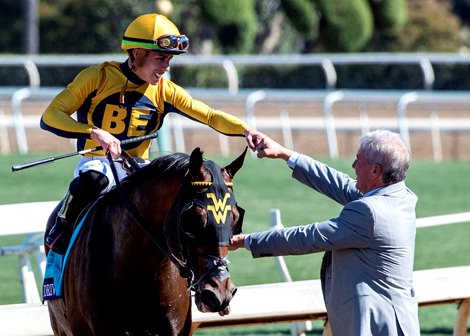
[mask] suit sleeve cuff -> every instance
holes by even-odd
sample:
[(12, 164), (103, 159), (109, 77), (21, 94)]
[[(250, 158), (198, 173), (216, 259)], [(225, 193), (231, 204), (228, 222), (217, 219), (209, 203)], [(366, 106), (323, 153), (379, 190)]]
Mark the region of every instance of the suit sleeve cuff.
[(290, 167), (288, 168), (294, 169), (296, 165), (296, 163), (299, 157), (299, 153), (295, 152), (288, 158), (287, 165)]
[(245, 236), (244, 241), (244, 246), (248, 251), (252, 250), (250, 248), (251, 241), (251, 237), (249, 234)]

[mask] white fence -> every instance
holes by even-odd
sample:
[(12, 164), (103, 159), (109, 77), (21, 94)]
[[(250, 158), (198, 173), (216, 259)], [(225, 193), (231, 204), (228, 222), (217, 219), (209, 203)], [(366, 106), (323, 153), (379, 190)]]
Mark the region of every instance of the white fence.
[[(220, 66), (224, 71), (227, 78), (227, 85), (230, 93), (236, 93), (239, 87), (237, 66), (264, 66), (269, 65), (277, 67), (296, 65), (315, 65), (322, 68), (325, 78), (325, 89), (335, 89), (337, 84), (337, 74), (336, 67), (340, 65), (348, 65), (355, 64), (368, 65), (387, 64), (416, 65), (421, 71), (423, 82), (423, 89), (427, 90), (432, 89), (435, 79), (434, 65), (447, 64), (470, 64), (470, 58), (466, 54), (446, 53), (360, 53), (356, 54), (352, 53), (342, 54), (297, 54), (275, 55), (187, 55), (183, 57), (177, 57), (172, 60), (172, 66), (209, 65)], [(0, 56), (0, 66), (22, 66), (27, 73), (31, 87), (37, 87), (41, 84), (38, 67), (45, 66), (88, 66), (111, 60), (124, 61), (126, 57), (125, 53), (119, 54), (79, 55), (8, 55)]]
[[(430, 133), (433, 157), (436, 161), (443, 159), (441, 133), (449, 133), (470, 132), (470, 116), (448, 117), (439, 116), (439, 110), (444, 108), (448, 110), (454, 107), (470, 110), (470, 94), (465, 92), (403, 91), (341, 90), (336, 91), (320, 90), (241, 90), (230, 96), (226, 90), (193, 89), (189, 91), (196, 97), (204, 101), (217, 99), (223, 100), (225, 104), (239, 104), (244, 109), (244, 118), (250, 125), (263, 131), (282, 131), (284, 146), (293, 148), (293, 133), (301, 131), (322, 132), (326, 134), (329, 155), (332, 159), (339, 157), (337, 133), (341, 131), (357, 131), (363, 133), (375, 128), (387, 128), (399, 132), (407, 144), (411, 147), (410, 132), (426, 132)], [(29, 150), (25, 129), (38, 128), (40, 115), (25, 116), (21, 109), (25, 100), (50, 100), (59, 92), (58, 88), (26, 88), (3, 91), (4, 97), (10, 95), (11, 115), (5, 113), (0, 107), (0, 148), (3, 153), (9, 153), (10, 147), (8, 129), (14, 130), (18, 151), (25, 155)], [(190, 130), (201, 130), (208, 129), (206, 126), (176, 115), (170, 115), (166, 125), (167, 133), (161, 134), (160, 149), (164, 151), (176, 151), (185, 152), (185, 133)], [(320, 106), (321, 114), (311, 110), (308, 115), (299, 116), (293, 111), (288, 111), (287, 105), (294, 102), (308, 104), (315, 103)], [(369, 116), (367, 106), (371, 104), (393, 106), (394, 114), (376, 117)], [(358, 112), (354, 115), (347, 117), (335, 115), (337, 105), (346, 103), (350, 105), (353, 111), (355, 106)], [(273, 103), (279, 106), (280, 113), (265, 114), (259, 115), (260, 104)], [(220, 153), (227, 156), (230, 152), (227, 137), (219, 135)], [(427, 110), (427, 115), (417, 117), (409, 114), (409, 108), (418, 106)]]
[[(398, 54), (362, 53), (356, 54), (273, 55), (227, 56), (208, 56), (188, 55), (172, 59), (172, 66), (213, 65), (223, 68), (227, 77), (227, 89), (194, 89), (189, 91), (196, 97), (203, 100), (223, 97), (226, 102), (239, 102), (243, 105), (245, 119), (251, 124), (263, 130), (274, 130), (282, 132), (284, 143), (287, 147), (293, 148), (293, 133), (299, 131), (310, 131), (325, 132), (327, 137), (328, 152), (331, 158), (339, 157), (337, 131), (358, 131), (362, 132), (377, 128), (387, 128), (399, 131), (406, 142), (410, 145), (410, 132), (429, 132), (432, 139), (431, 143), (434, 160), (442, 160), (442, 149), (441, 132), (470, 132), (470, 117), (444, 118), (439, 115), (439, 107), (451, 108), (457, 105), (466, 110), (470, 109), (470, 95), (465, 92), (453, 92), (431, 91), (435, 80), (434, 65), (449, 64), (470, 64), (470, 59), (467, 55), (453, 54)], [(50, 100), (60, 89), (40, 87), (39, 66), (88, 66), (110, 60), (123, 61), (126, 54), (106, 55), (22, 55), (0, 56), (0, 66), (8, 67), (17, 66), (24, 67), (28, 74), (29, 87), (21, 88), (0, 87), (0, 98), (10, 101), (11, 114), (5, 113), (0, 106), (0, 150), (5, 153), (10, 151), (8, 129), (14, 130), (18, 151), (23, 154), (29, 151), (25, 129), (39, 127), (39, 116), (23, 116), (22, 105), (27, 99), (43, 99)], [(421, 71), (423, 79), (423, 89), (418, 91), (370, 90), (335, 90), (337, 82), (336, 66), (345, 64), (360, 64), (364, 65), (385, 64), (399, 64), (416, 65)], [(289, 65), (316, 65), (321, 67), (325, 76), (325, 87), (321, 90), (239, 90), (237, 66), (257, 66), (270, 65), (278, 67)], [(263, 102), (276, 102), (281, 109), (292, 101), (321, 103), (323, 114), (319, 116), (311, 115), (300, 117), (285, 109), (279, 115), (263, 116), (257, 115), (257, 109)], [(201, 129), (202, 125), (175, 117), (168, 122), (168, 132), (161, 137), (165, 151), (185, 151), (185, 142), (184, 135), (186, 130)], [(374, 118), (368, 116), (367, 107), (369, 103), (394, 104), (395, 114), (386, 117)], [(337, 105), (344, 102), (359, 105), (357, 116), (346, 118), (335, 115)], [(423, 104), (430, 111), (426, 117), (415, 117), (408, 115), (409, 107)], [(220, 136), (219, 141), (220, 152), (224, 155), (230, 154), (226, 137)]]
[[(193, 329), (216, 328), (272, 323), (300, 321), (326, 320), (326, 310), (323, 300), (320, 281), (316, 280), (299, 281), (248, 286), (240, 286), (231, 303), (231, 313), (223, 318), (214, 313), (200, 313), (193, 304)], [(414, 271), (414, 283), (420, 307), (433, 305), (454, 304), (458, 308), (454, 324), (454, 336), (467, 336), (467, 327), (470, 305), (470, 266), (461, 266), (419, 271)], [(47, 306), (39, 303), (17, 304), (0, 306), (0, 336), (15, 336), (52, 335), (47, 308)], [(310, 330), (309, 324), (304, 322), (292, 323), (291, 336), (305, 335), (305, 331)], [(327, 324), (322, 335), (331, 336), (331, 332)]]
[[(33, 254), (37, 262), (41, 280), (44, 273), (45, 259), (42, 244), (44, 227), (49, 215), (57, 204), (57, 201), (0, 205), (0, 217), (3, 221), (0, 225), (0, 236), (24, 234), (25, 238), (21, 245), (0, 247), (0, 255), (17, 255), (19, 259), (19, 267), (23, 291), (24, 304), (0, 306), (0, 335), (46, 335), (51, 333), (48, 321), (47, 306), (41, 304), (33, 269), (30, 261)], [(211, 328), (228, 326), (313, 320), (326, 318), (326, 311), (323, 301), (319, 280), (301, 281), (293, 282), (282, 258), (277, 258), (280, 269), (285, 282), (281, 283), (240, 287), (231, 304), (232, 310), (230, 315), (221, 317), (216, 314), (201, 313), (193, 306), (193, 324), (195, 328)], [(418, 271), (414, 273), (415, 285), (420, 306), (443, 304), (459, 304), (454, 329), (454, 336), (462, 336), (467, 334), (467, 323), (470, 311), (470, 266)], [(417, 219), (417, 228), (470, 222), (470, 212), (422, 218)], [(270, 220), (272, 228), (282, 226), (280, 211), (275, 209), (270, 212)], [(309, 328), (309, 323), (292, 323), (292, 335), (300, 335)], [(331, 335), (326, 327), (324, 335)], [(25, 323), (25, 321), (36, 321), (33, 323)]]

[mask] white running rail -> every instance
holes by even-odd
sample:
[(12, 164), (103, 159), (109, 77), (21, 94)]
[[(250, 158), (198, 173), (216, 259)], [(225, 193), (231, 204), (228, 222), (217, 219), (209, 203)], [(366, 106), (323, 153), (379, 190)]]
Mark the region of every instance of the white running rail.
[[(0, 247), (0, 255), (18, 255), (24, 298), (24, 303), (12, 305), (0, 306), (0, 336), (7, 336), (21, 335), (25, 336), (42, 335), (52, 335), (48, 320), (47, 305), (42, 305), (30, 258), (34, 254), (42, 277), (44, 273), (45, 261), (44, 252), (42, 248), (44, 229), (48, 218), (58, 201), (0, 205), (0, 236), (17, 235), (21, 234), (26, 236), (21, 245)], [(201, 313), (193, 306), (193, 323), (195, 328), (211, 328), (228, 326), (299, 321), (308, 321), (326, 318), (326, 310), (324, 306), (319, 280), (299, 281), (292, 281), (283, 259), (279, 257), (278, 262), (285, 282), (281, 283), (247, 286), (240, 287), (231, 304), (232, 308), (230, 316), (221, 317), (217, 314)], [(470, 266), (462, 266), (437, 269), (414, 271), (415, 285), (420, 306), (457, 303), (458, 309), (454, 327), (454, 336), (462, 336), (467, 334), (467, 323), (470, 311)], [(440, 225), (470, 222), (470, 212), (437, 216), (417, 219), (417, 227), (422, 228)], [(282, 226), (280, 212), (277, 208), (270, 211), (271, 226)], [(302, 335), (304, 331), (309, 330), (309, 325), (304, 323), (292, 325), (292, 335)], [(329, 329), (325, 328), (324, 336), (328, 335)], [(275, 291), (276, 295), (271, 294)]]

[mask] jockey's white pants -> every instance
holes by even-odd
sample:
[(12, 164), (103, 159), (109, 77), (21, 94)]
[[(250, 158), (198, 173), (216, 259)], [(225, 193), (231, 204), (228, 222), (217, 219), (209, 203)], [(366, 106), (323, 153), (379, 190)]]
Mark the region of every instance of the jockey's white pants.
[[(115, 185), (115, 181), (110, 164), (107, 157), (97, 156), (87, 157), (83, 156), (80, 161), (77, 165), (74, 171), (74, 178), (78, 176), (80, 172), (84, 172), (92, 170), (99, 172), (105, 175), (108, 179), (108, 186), (100, 193), (102, 194), (106, 193)], [(123, 167), (122, 162), (118, 161), (114, 161), (113, 163), (116, 169), (119, 180), (121, 180), (127, 176), (128, 176), (129, 172)], [(150, 161), (146, 161), (142, 163), (137, 163), (141, 166), (147, 165)]]

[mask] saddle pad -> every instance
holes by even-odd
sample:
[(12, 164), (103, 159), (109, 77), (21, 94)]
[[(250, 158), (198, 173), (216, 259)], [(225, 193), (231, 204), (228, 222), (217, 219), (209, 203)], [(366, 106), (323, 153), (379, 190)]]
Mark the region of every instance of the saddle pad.
[(46, 266), (43, 284), (43, 301), (52, 300), (62, 298), (63, 294), (63, 277), (65, 268), (71, 248), (73, 247), (75, 241), (83, 226), (83, 224), (90, 211), (96, 203), (91, 205), (76, 227), (73, 233), (65, 255), (60, 254), (51, 250), (48, 253), (46, 261)]

